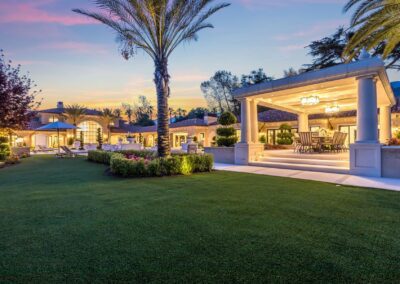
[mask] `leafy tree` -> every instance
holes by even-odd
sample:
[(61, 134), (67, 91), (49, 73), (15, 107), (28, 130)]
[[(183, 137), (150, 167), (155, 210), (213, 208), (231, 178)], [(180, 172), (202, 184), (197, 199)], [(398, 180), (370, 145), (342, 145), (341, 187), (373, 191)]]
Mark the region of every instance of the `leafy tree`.
[(197, 40), (199, 31), (208, 28), (213, 28), (212, 24), (206, 22), (209, 17), (230, 4), (224, 3), (214, 4), (215, 0), (101, 0), (97, 0), (98, 7), (106, 13), (91, 12), (74, 8), (75, 12), (94, 18), (115, 30), (121, 43), (121, 52), (124, 58), (128, 59), (136, 54), (139, 48), (148, 54), (155, 64), (154, 80), (157, 92), (157, 105), (158, 121), (157, 125), (158, 141), (158, 155), (164, 157), (170, 155), (168, 112), (168, 99), (170, 95), (170, 76), (168, 70), (168, 60), (173, 51), (182, 43)]
[(11, 61), (6, 61), (2, 50), (0, 50), (0, 131), (5, 133), (11, 136), (12, 130), (24, 129), (35, 115), (35, 111), (40, 105), (41, 101), (36, 101), (36, 97), (42, 90), (36, 90), (32, 91), (36, 86), (32, 80), (26, 75), (21, 75), (21, 66), (13, 67)]
[(382, 48), (382, 54), (384, 58), (388, 57), (399, 47), (400, 41), (400, 37), (399, 33), (400, 27), (400, 4), (399, 0), (349, 0), (345, 6), (343, 11), (347, 12), (356, 6), (356, 9), (351, 20), (351, 28), (356, 32), (350, 39), (344, 51), (344, 55), (350, 59), (356, 58), (361, 49), (365, 48), (370, 51), (383, 43), (386, 45)]
[(113, 111), (114, 116), (117, 118), (121, 118), (122, 112), (123, 111), (119, 108), (115, 108)]
[(239, 104), (233, 97), (232, 92), (240, 86), (237, 76), (235, 76), (230, 72), (224, 70), (220, 71), (217, 71), (209, 80), (202, 83), (201, 85), (201, 89), (207, 101), (210, 108), (217, 108), (220, 113), (227, 111), (236, 113), (240, 112)]
[(305, 72), (305, 70), (303, 69), (296, 70), (292, 67), (291, 66), (288, 70), (284, 70), (283, 74), (284, 78), (295, 76), (299, 75), (300, 74)]
[(133, 110), (133, 106), (132, 106), (129, 104), (123, 103), (122, 106), (123, 109), (125, 114), (126, 115), (128, 119), (128, 123), (131, 124), (132, 122)]
[[(343, 57), (344, 52), (349, 40), (353, 36), (353, 32), (347, 31), (342, 27), (339, 27), (335, 33), (329, 37), (325, 37), (321, 40), (313, 41), (308, 47), (310, 51), (307, 53), (313, 57), (312, 64), (304, 64), (305, 71), (310, 71), (329, 67), (346, 62), (346, 58)], [(388, 68), (400, 70), (400, 65), (396, 64), (400, 58), (400, 44), (393, 51), (385, 60), (387, 69)], [(373, 55), (382, 55), (385, 48), (385, 43), (381, 41), (372, 51)], [(355, 58), (350, 60), (356, 60)]]
[(135, 124), (138, 125), (145, 126), (149, 126), (154, 125), (154, 121), (152, 119), (154, 108), (149, 100), (144, 96), (139, 96), (138, 101), (134, 106), (133, 109), (133, 114), (135, 118)]
[(241, 86), (244, 87), (251, 85), (257, 84), (273, 80), (273, 77), (271, 77), (267, 76), (262, 68), (257, 69), (259, 70), (254, 70), (249, 73), (251, 74), (246, 75), (242, 75), (241, 80)]
[(188, 118), (191, 119), (196, 118), (203, 119), (206, 113), (210, 113), (209, 112), (207, 108), (198, 107), (190, 110), (188, 114)]
[[(72, 105), (67, 105), (65, 109), (64, 110), (65, 116), (71, 121), (74, 126), (77, 126), (79, 123), (84, 117), (86, 113), (86, 108), (78, 104), (74, 104)], [(77, 131), (78, 130), (74, 129), (74, 140), (78, 139), (77, 138)]]

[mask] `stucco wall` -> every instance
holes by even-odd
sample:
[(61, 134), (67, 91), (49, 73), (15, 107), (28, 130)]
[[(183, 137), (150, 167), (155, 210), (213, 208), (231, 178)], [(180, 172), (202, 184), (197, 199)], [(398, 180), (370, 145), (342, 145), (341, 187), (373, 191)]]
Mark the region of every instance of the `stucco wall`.
[(392, 178), (400, 178), (400, 146), (384, 146), (386, 147), (382, 147), (382, 152), (381, 156), (382, 162), (382, 175), (383, 177)]
[(219, 163), (230, 164), (234, 164), (235, 162), (235, 148), (233, 147), (205, 147), (204, 149), (205, 153), (212, 154), (214, 158), (214, 162)]

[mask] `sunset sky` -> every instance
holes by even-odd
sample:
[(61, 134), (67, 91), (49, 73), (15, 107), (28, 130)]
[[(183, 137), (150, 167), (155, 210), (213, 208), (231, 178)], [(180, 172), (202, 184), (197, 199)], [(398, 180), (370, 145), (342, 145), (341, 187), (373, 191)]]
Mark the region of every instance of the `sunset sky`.
[[(0, 49), (4, 49), (6, 57), (23, 66), (23, 70), (30, 72), (31, 76), (43, 91), (42, 95), (44, 99), (43, 108), (52, 107), (60, 100), (67, 104), (78, 103), (91, 107), (120, 106), (122, 102), (132, 103), (141, 95), (147, 95), (152, 102), (156, 102), (153, 81), (153, 63), (147, 55), (141, 52), (133, 59), (126, 61), (119, 54), (114, 32), (107, 27), (82, 16), (72, 13), (71, 8), (86, 8), (95, 7), (92, 0), (0, 0)], [(188, 109), (192, 107), (206, 105), (199, 87), (201, 82), (208, 79), (216, 70), (225, 69), (239, 75), (261, 67), (270, 76), (281, 78), (284, 70), (290, 67), (298, 68), (311, 60), (304, 47), (312, 41), (333, 33), (338, 26), (348, 24), (350, 15), (341, 13), (345, 0), (227, 0), (233, 5), (215, 15), (211, 20), (216, 29), (199, 32), (199, 41), (184, 45), (177, 49), (170, 59), (171, 89), (172, 93), (170, 103), (175, 108), (180, 107)], [(390, 72), (391, 80), (400, 80), (400, 73)]]

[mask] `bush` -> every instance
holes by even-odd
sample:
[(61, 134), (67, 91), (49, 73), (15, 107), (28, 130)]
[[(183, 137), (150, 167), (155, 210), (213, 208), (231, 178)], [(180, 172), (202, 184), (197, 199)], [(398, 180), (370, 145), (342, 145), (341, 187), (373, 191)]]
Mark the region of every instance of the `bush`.
[(232, 147), (236, 142), (237, 144), (238, 138), (234, 136), (230, 137), (219, 137), (217, 138), (217, 142), (218, 146), (223, 147)]
[(112, 156), (117, 155), (121, 157), (125, 157), (122, 154), (114, 152), (108, 152), (99, 150), (95, 150), (93, 151), (89, 151), (88, 154), (88, 160), (94, 162), (103, 164), (110, 165), (110, 161)]
[(157, 157), (157, 153), (153, 151), (147, 150), (121, 150), (119, 151), (115, 151), (115, 153), (119, 153), (125, 155), (125, 156), (129, 155), (133, 155), (139, 157), (147, 159), (152, 159)]
[(280, 129), (280, 133), (277, 134), (278, 139), (277, 140), (277, 144), (282, 145), (292, 145), (293, 143), (293, 138), (294, 134), (291, 131), (292, 129), (290, 125), (286, 124), (282, 124), (279, 129)]
[(217, 128), (216, 132), (218, 136), (228, 137), (233, 136), (237, 135), (236, 134), (236, 130), (232, 127), (220, 127), (222, 128)]
[(6, 157), (5, 164), (7, 165), (11, 165), (18, 164), (20, 161), (19, 157), (15, 155), (13, 155), (11, 156), (7, 158)]
[(196, 172), (208, 172), (212, 170), (213, 164), (213, 160), (212, 155), (176, 155), (165, 158), (156, 158), (150, 161), (143, 159), (136, 160), (128, 159), (120, 155), (120, 156), (115, 155), (111, 156), (111, 162), (110, 164), (111, 172), (122, 177), (145, 177), (181, 175), (189, 175)]
[(8, 142), (9, 141), (7, 137), (1, 136), (0, 139), (0, 160), (6, 160), (6, 158), (10, 155), (11, 151)]
[(218, 123), (224, 126), (228, 126), (236, 123), (237, 121), (236, 117), (233, 113), (229, 112), (225, 112), (221, 114), (221, 115), (218, 119)]

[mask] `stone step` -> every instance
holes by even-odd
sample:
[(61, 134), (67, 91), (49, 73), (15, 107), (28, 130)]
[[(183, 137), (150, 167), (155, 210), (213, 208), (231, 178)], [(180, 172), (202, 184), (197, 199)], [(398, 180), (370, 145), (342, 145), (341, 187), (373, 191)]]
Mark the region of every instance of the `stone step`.
[(270, 157), (284, 158), (299, 159), (303, 159), (301, 160), (308, 159), (329, 160), (341, 160), (348, 161), (350, 156), (349, 152), (339, 153), (305, 153), (299, 154), (301, 153), (295, 153), (291, 151), (286, 151), (272, 150), (270, 151), (266, 151), (261, 154), (261, 157), (265, 158)]
[(259, 159), (262, 162), (282, 163), (293, 164), (300, 164), (317, 165), (328, 166), (345, 167), (349, 167), (349, 161), (347, 160), (337, 160), (325, 159), (321, 159), (314, 157), (313, 159), (309, 158), (305, 158), (305, 159), (301, 158), (279, 157), (263, 157)]
[(322, 165), (318, 165), (298, 164), (286, 163), (268, 162), (264, 162), (261, 161), (257, 162), (253, 162), (248, 165), (253, 166), (272, 168), (288, 169), (295, 170), (306, 171), (321, 172), (334, 173), (345, 174), (349, 174), (349, 167), (326, 166)]

